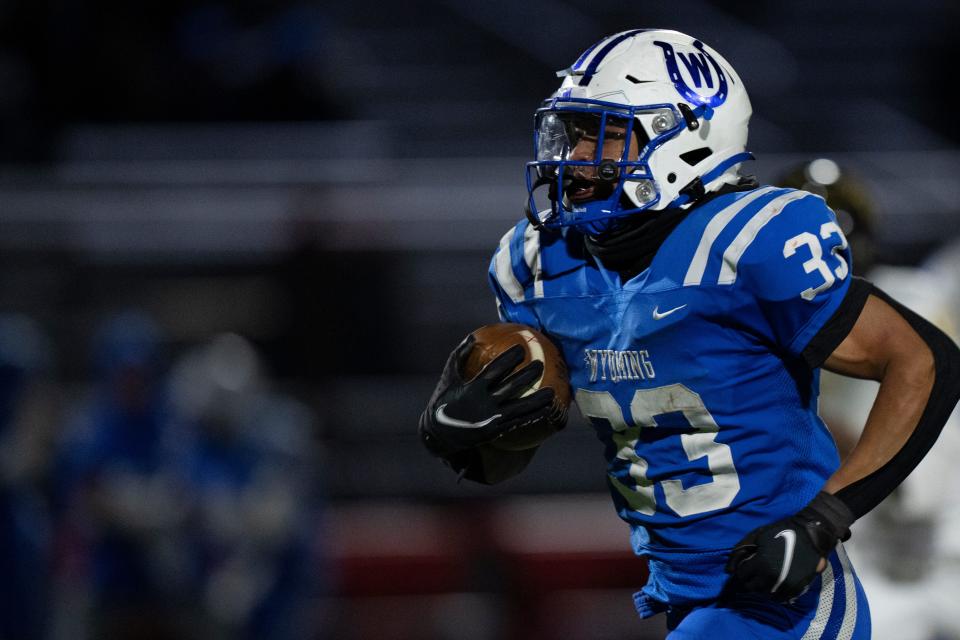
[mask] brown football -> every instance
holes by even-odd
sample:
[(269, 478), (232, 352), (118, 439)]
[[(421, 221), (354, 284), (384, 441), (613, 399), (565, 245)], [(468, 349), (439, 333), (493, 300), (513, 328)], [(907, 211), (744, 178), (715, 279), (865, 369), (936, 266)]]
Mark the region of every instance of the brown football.
[(501, 450), (514, 451), (529, 449), (537, 446), (562, 427), (570, 402), (570, 390), (567, 366), (560, 352), (551, 340), (543, 334), (528, 326), (515, 323), (498, 323), (481, 327), (473, 332), (475, 343), (468, 356), (462, 372), (467, 381), (476, 376), (486, 364), (511, 347), (518, 344), (524, 347), (525, 355), (523, 362), (515, 368), (521, 368), (536, 358), (544, 363), (543, 376), (523, 395), (527, 395), (547, 386), (555, 391), (555, 397), (551, 410), (550, 419), (519, 428), (491, 442), (490, 446)]

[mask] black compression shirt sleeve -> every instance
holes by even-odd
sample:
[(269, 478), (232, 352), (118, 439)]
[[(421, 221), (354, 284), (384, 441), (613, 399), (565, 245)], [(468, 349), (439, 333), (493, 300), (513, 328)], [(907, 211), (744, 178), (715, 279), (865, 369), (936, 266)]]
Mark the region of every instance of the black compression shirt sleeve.
[(827, 322), (811, 340), (802, 353), (803, 358), (811, 369), (820, 367), (835, 350), (850, 332), (859, 317), (874, 286), (867, 280), (857, 277), (853, 277), (849, 288), (839, 307)]
[(929, 322), (896, 301), (868, 281), (855, 278), (841, 306), (803, 352), (803, 357), (811, 367), (819, 367), (851, 331), (870, 294), (883, 300), (901, 315), (928, 346), (933, 355), (935, 364), (935, 378), (928, 400), (917, 425), (906, 442), (890, 461), (869, 475), (835, 493), (850, 508), (856, 519), (870, 511), (897, 487), (919, 463), (933, 445), (960, 397), (960, 350), (949, 337)]

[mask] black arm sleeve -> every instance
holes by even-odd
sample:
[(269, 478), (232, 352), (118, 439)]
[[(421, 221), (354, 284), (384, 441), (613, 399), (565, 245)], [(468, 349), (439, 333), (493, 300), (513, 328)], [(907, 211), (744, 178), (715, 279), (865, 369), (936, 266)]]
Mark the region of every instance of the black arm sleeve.
[(858, 518), (871, 510), (896, 488), (919, 463), (935, 442), (960, 397), (960, 350), (949, 337), (929, 322), (896, 301), (866, 280), (855, 278), (841, 306), (803, 352), (804, 358), (811, 367), (820, 366), (852, 329), (870, 294), (887, 303), (903, 317), (929, 347), (935, 361), (935, 378), (927, 403), (913, 432), (902, 447), (889, 462), (869, 475), (840, 490), (836, 494)]

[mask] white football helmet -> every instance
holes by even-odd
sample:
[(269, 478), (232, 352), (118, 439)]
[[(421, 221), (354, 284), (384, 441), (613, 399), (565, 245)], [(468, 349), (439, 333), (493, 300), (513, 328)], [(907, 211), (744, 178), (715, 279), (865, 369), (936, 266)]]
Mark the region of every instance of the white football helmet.
[[(536, 111), (534, 136), (536, 160), (527, 164), (528, 216), (536, 227), (575, 226), (586, 233), (597, 234), (609, 228), (611, 220), (640, 211), (689, 206), (704, 194), (737, 179), (739, 164), (753, 157), (745, 149), (752, 107), (739, 76), (723, 57), (697, 39), (674, 30), (638, 30), (624, 31), (606, 38), (586, 50), (571, 67), (557, 74), (564, 78), (559, 90)], [(550, 203), (538, 202), (538, 190), (546, 185)]]

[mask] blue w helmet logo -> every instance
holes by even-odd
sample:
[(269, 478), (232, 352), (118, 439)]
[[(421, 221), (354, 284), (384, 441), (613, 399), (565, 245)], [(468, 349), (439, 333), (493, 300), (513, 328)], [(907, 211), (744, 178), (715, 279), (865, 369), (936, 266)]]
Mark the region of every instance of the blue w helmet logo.
[[(706, 49), (702, 42), (695, 40), (693, 44), (693, 50), (684, 51), (676, 50), (672, 44), (661, 41), (654, 41), (653, 44), (661, 48), (670, 78), (678, 92), (685, 100), (694, 105), (702, 105), (713, 109), (723, 104), (728, 95), (728, 83), (726, 75), (721, 67)], [(681, 63), (686, 73), (681, 72)]]

